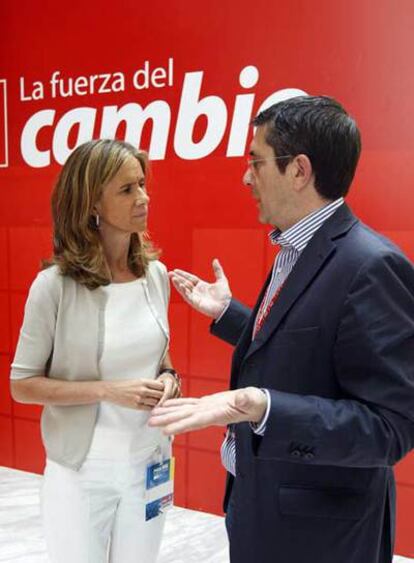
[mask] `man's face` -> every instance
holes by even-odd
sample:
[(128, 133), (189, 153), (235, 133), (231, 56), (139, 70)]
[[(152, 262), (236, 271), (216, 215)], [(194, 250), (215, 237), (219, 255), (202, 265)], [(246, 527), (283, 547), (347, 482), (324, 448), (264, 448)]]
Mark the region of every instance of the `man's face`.
[(283, 230), (287, 227), (285, 225), (291, 205), (291, 192), (288, 174), (279, 172), (273, 149), (266, 141), (266, 125), (258, 127), (251, 143), (249, 155), (251, 163), (245, 173), (243, 179), (244, 184), (251, 187), (252, 195), (257, 202), (259, 213), (258, 220), (264, 224), (269, 224)]

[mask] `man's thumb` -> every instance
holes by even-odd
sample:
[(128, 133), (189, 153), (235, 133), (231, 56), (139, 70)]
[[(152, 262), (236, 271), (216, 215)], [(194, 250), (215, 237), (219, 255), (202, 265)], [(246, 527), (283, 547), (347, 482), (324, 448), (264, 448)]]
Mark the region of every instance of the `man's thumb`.
[(215, 259), (213, 259), (212, 264), (213, 270), (217, 281), (218, 280), (226, 277), (223, 269), (218, 259), (216, 257)]
[(247, 391), (243, 389), (238, 391), (237, 392), (235, 396), (235, 406), (241, 410), (245, 411), (246, 410), (251, 406), (251, 400)]

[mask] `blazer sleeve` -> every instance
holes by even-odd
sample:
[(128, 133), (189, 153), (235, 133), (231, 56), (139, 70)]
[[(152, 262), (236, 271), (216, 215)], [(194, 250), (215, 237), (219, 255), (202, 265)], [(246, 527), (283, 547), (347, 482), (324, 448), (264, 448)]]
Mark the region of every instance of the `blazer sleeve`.
[(53, 350), (57, 314), (59, 305), (60, 287), (60, 275), (51, 269), (40, 272), (32, 283), (25, 306), (24, 317), (13, 362), (11, 368), (11, 379), (21, 379), (34, 376), (45, 375), (46, 367)]
[(343, 392), (343, 399), (336, 400), (315, 396), (305, 396), (271, 390), (271, 408), (264, 438), (253, 437), (254, 452), (260, 457), (275, 458), (303, 463), (364, 467), (391, 466), (400, 460), (414, 445), (414, 268), (402, 255), (395, 253), (375, 258), (365, 264), (354, 280), (343, 307), (334, 352), (335, 376)]
[(227, 309), (219, 321), (213, 321), (210, 326), (210, 332), (214, 335), (234, 346), (236, 345), (251, 315), (251, 309), (236, 300), (232, 299)]

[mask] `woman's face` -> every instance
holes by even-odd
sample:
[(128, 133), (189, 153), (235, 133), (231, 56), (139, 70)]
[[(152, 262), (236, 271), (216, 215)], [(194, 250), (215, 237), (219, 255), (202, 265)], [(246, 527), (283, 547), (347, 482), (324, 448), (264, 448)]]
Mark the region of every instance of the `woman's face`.
[(149, 197), (146, 192), (145, 177), (141, 164), (136, 158), (130, 156), (124, 162), (117, 173), (109, 183), (104, 186), (101, 197), (95, 207), (96, 211), (99, 215), (99, 227), (102, 232), (112, 232), (116, 231), (126, 233), (140, 233), (146, 230), (147, 226), (148, 207)]

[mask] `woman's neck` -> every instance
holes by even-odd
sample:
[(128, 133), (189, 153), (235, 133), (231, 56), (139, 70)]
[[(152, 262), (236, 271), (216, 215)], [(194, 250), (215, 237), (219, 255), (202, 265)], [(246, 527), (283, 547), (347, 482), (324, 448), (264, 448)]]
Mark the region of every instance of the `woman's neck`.
[(130, 270), (128, 264), (128, 255), (131, 237), (130, 233), (112, 233), (109, 237), (104, 228), (100, 233), (104, 253), (112, 278), (112, 282), (125, 282), (134, 280), (136, 277)]

